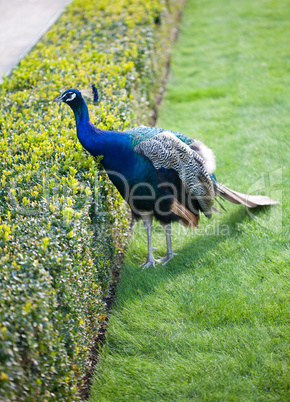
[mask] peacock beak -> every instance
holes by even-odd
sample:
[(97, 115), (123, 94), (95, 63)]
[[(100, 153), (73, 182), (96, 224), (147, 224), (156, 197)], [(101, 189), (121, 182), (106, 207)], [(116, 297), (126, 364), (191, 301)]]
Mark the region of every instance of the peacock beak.
[(62, 96), (63, 95), (61, 95), (57, 97), (52, 101), (55, 102), (59, 102), (63, 101)]

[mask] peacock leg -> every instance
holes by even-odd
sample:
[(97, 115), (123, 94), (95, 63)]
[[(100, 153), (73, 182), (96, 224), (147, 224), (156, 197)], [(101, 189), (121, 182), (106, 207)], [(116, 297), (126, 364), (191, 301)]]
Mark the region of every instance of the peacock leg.
[(167, 250), (167, 256), (165, 257), (160, 258), (159, 261), (164, 263), (161, 265), (164, 265), (173, 258), (174, 255), (178, 255), (175, 253), (174, 254), (172, 248), (171, 229), (171, 225), (170, 223), (166, 225), (164, 224), (162, 224), (162, 225), (165, 231), (166, 236)]
[(148, 254), (147, 261), (140, 265), (144, 268), (142, 269), (147, 268), (151, 266), (155, 266), (155, 263), (160, 261), (156, 259), (155, 259), (153, 255), (153, 250), (156, 249), (152, 247), (152, 215), (150, 214), (141, 214), (145, 229), (146, 228), (147, 231), (148, 247)]

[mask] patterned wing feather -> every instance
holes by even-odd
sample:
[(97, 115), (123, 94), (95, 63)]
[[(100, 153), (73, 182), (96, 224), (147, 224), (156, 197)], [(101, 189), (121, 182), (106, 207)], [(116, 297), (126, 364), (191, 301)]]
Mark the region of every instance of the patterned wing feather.
[(206, 215), (210, 217), (214, 196), (215, 196), (213, 183), (204, 166), (204, 161), (202, 157), (174, 134), (168, 131), (162, 131), (160, 133), (142, 141), (134, 147), (134, 151), (149, 158), (156, 170), (162, 168), (173, 169), (176, 171), (186, 190), (189, 193), (197, 199), (201, 209)]

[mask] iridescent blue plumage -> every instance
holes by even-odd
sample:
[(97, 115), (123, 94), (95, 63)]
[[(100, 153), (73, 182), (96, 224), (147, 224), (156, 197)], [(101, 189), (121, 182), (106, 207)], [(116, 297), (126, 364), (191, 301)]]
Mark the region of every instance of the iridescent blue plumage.
[[(166, 131), (168, 131), (161, 128), (151, 127), (141, 126), (139, 126), (128, 130), (126, 130), (126, 133), (131, 134), (133, 137), (133, 143), (132, 143), (134, 146), (147, 139), (149, 139), (156, 135), (160, 134)], [(194, 140), (178, 132), (173, 131), (169, 131), (172, 133), (182, 141), (188, 145), (193, 144)]]
[[(216, 194), (234, 203), (243, 203), (253, 207), (259, 204), (275, 203), (267, 197), (257, 200), (250, 196), (235, 192), (218, 183), (213, 173), (215, 162), (213, 152), (199, 141), (195, 141), (178, 132), (167, 131), (163, 129), (140, 126), (123, 132), (101, 130), (90, 122), (87, 104), (83, 98), (81, 92), (75, 89), (69, 89), (54, 101), (62, 101), (68, 104), (74, 112), (78, 138), (84, 148), (95, 157), (102, 155), (102, 164), (113, 183), (130, 206), (133, 214), (137, 218), (142, 218), (147, 229), (148, 235), (148, 257), (144, 267), (154, 265), (156, 261), (152, 253), (153, 249), (151, 240), (153, 215), (165, 228), (167, 243), (167, 256), (159, 261), (168, 262), (173, 256), (171, 241), (170, 227), (171, 221), (178, 221), (187, 226), (193, 228), (198, 225), (199, 213), (203, 212), (207, 217), (211, 217), (212, 211), (217, 211), (213, 204)], [(94, 101), (98, 100), (98, 94), (96, 88), (92, 86)]]

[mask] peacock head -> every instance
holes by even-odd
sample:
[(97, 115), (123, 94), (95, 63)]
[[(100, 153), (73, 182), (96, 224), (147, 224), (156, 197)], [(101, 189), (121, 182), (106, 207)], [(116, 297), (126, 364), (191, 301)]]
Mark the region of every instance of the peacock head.
[(77, 105), (80, 101), (82, 99), (82, 95), (81, 92), (75, 89), (68, 89), (59, 96), (54, 99), (54, 102), (64, 102), (71, 106)]
[(64, 92), (59, 96), (54, 99), (54, 102), (64, 102), (66, 103), (73, 108), (82, 102), (83, 96), (91, 98), (94, 102), (98, 102), (98, 93), (97, 89), (93, 83), (92, 88), (83, 90), (80, 91), (76, 89), (69, 89)]

